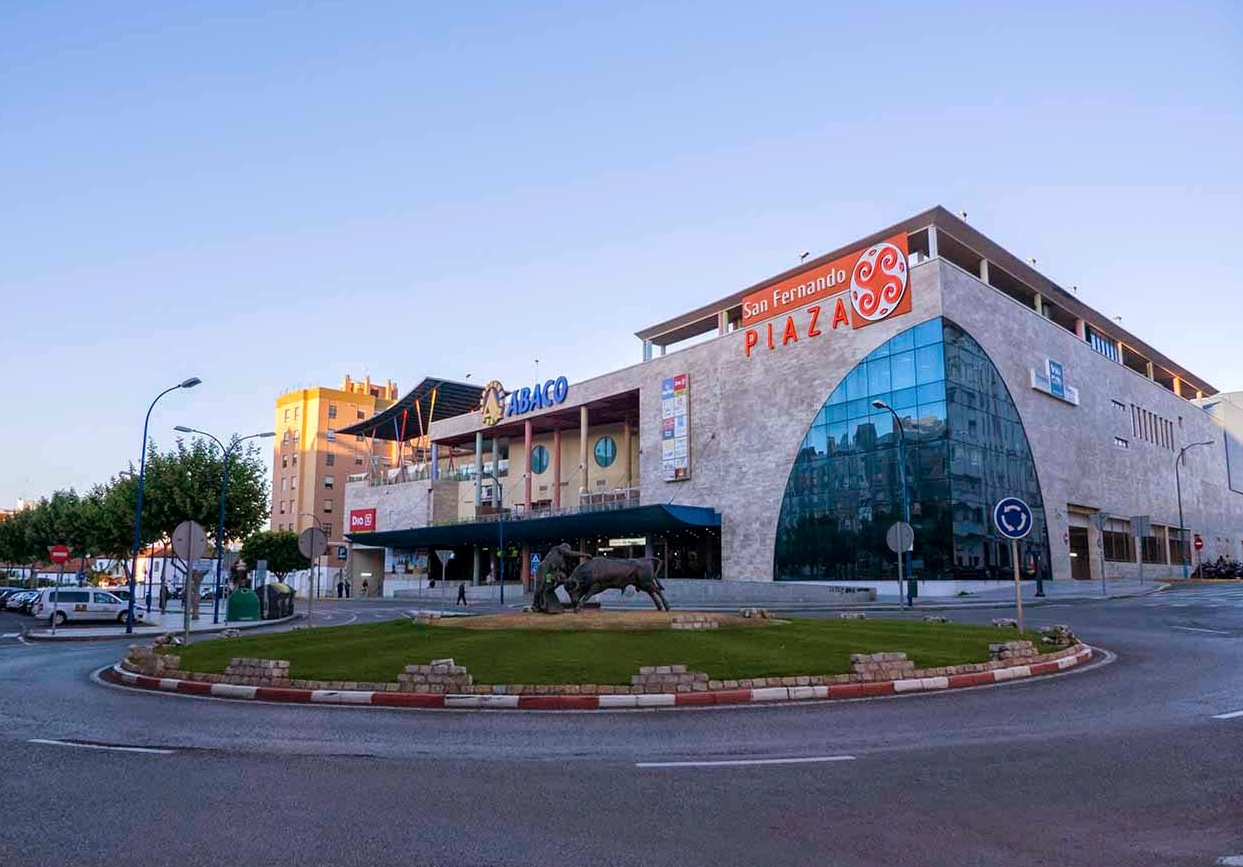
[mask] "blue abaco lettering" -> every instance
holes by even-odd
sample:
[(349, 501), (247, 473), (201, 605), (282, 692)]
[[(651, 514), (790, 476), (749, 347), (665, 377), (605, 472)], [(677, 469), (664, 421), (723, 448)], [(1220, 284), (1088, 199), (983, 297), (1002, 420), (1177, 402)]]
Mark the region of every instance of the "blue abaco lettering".
[(505, 413), (506, 417), (520, 415), (538, 409), (547, 409), (564, 402), (568, 396), (568, 379), (562, 376), (554, 380), (550, 379), (541, 384), (537, 383), (532, 387), (524, 387), (513, 392), (509, 396)]

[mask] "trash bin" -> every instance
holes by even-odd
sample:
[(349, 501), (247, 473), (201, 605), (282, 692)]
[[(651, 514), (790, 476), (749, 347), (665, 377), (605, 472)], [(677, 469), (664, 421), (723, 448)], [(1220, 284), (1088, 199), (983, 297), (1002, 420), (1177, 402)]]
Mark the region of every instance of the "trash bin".
[(255, 593), (250, 588), (239, 588), (230, 594), (227, 601), (226, 620), (230, 622), (241, 621), (255, 621), (260, 620), (259, 601)]
[(294, 612), (294, 591), (290, 585), (278, 582), (271, 582), (264, 585), (263, 589), (264, 597), (264, 619), (279, 619), (292, 616)]

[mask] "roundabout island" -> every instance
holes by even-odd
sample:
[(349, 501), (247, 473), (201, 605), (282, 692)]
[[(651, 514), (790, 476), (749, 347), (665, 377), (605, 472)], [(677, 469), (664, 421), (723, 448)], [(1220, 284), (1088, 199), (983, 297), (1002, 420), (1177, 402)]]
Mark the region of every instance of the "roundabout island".
[(1064, 626), (1049, 626), (1038, 632), (1017, 633), (1011, 620), (998, 619), (992, 626), (955, 624), (935, 615), (922, 622), (869, 619), (858, 613), (836, 619), (776, 619), (763, 609), (748, 608), (739, 612), (591, 611), (556, 618), (529, 612), (453, 618), (427, 616), (370, 624), (201, 641), (189, 647), (131, 645), (122, 662), (102, 672), (104, 680), (152, 690), (230, 699), (408, 708), (575, 710), (693, 707), (769, 702), (851, 699), (987, 685), (1060, 672), (1091, 660), (1094, 652)]

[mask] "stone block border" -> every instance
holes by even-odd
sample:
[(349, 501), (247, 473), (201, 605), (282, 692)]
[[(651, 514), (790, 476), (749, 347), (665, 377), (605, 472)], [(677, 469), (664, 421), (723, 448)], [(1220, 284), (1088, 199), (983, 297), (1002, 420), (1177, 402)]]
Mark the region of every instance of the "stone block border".
[(506, 687), (489, 687), (488, 693), (406, 692), (387, 689), (359, 689), (357, 684), (342, 684), (342, 688), (302, 688), (229, 683), (223, 681), (151, 676), (125, 670), (119, 663), (99, 673), (106, 682), (150, 690), (219, 698), (299, 703), (447, 709), (591, 710), (725, 705), (810, 700), (844, 700), (989, 685), (1064, 671), (1092, 660), (1095, 652), (1091, 646), (1080, 644), (1018, 666), (1002, 661), (916, 671), (913, 676), (896, 679), (812, 684), (829, 678), (768, 678), (734, 682), (711, 682), (703, 691), (625, 692), (584, 694), (580, 685), (576, 692), (510, 693)]

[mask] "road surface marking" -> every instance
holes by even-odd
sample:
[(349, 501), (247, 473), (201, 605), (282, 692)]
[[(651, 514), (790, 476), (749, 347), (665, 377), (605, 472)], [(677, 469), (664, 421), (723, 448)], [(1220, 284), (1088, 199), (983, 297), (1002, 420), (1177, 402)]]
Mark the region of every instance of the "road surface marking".
[(5, 633), (0, 637), (7, 638), (17, 638), (22, 634), (19, 632), (12, 632), (10, 633)]
[(168, 755), (173, 754), (175, 750), (165, 749), (118, 746), (111, 746), (50, 739), (30, 739), (28, 743), (62, 746), (93, 750), (130, 752), (134, 753)]
[(1216, 863), (1221, 867), (1243, 867), (1243, 855), (1221, 856)]
[(854, 756), (847, 755), (804, 757), (769, 759), (748, 759), (705, 761), (645, 762), (636, 763), (636, 768), (676, 768), (721, 767), (817, 763), (848, 761), (856, 760)]
[(1243, 710), (1214, 715), (1213, 718), (1218, 719), (1225, 720), (1243, 717)]
[(1201, 628), (1177, 626), (1173, 626), (1172, 629), (1187, 631), (1201, 632), (1225, 635), (1228, 635), (1232, 633), (1225, 631), (1205, 628)]

